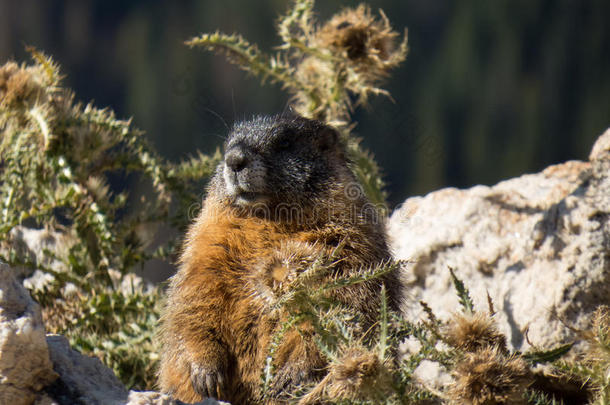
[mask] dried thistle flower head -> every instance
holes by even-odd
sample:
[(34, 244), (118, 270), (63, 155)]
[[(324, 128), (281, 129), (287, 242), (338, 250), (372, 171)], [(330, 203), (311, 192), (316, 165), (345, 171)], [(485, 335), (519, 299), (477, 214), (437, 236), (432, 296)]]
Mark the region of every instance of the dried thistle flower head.
[(602, 305), (598, 307), (593, 315), (592, 322), (592, 326), (590, 330), (586, 332), (584, 337), (588, 341), (590, 346), (587, 352), (587, 359), (596, 362), (604, 362), (610, 365), (610, 306)]
[(305, 116), (309, 116), (313, 118), (326, 118), (330, 121), (330, 117), (342, 119), (337, 122), (328, 122), (333, 125), (341, 124), (346, 118), (344, 108), (350, 101), (346, 93), (340, 94), (336, 94), (337, 102), (333, 103), (326, 103), (317, 101), (330, 98), (334, 92), (336, 85), (336, 80), (335, 65), (329, 61), (325, 60), (321, 60), (317, 57), (309, 56), (304, 58), (299, 64), (295, 72), (296, 78), (310, 89), (309, 92), (295, 92), (293, 98), (293, 106), (298, 113)]
[(361, 5), (355, 9), (347, 8), (337, 14), (320, 28), (316, 30), (307, 29), (308, 34), (303, 37), (311, 51), (296, 65), (294, 72), (297, 82), (303, 84), (295, 92), (295, 108), (300, 114), (329, 122), (340, 127), (347, 124), (352, 106), (350, 94), (357, 96), (357, 104), (366, 104), (369, 94), (389, 94), (377, 86), (387, 75), (390, 69), (394, 68), (406, 58), (407, 50), (407, 36), (398, 44), (399, 33), (393, 30), (386, 16), (380, 11), (381, 18), (377, 19), (372, 15), (369, 7)]
[(0, 100), (2, 100), (7, 92), (8, 82), (11, 77), (19, 70), (19, 66), (14, 62), (8, 62), (0, 68)]
[(301, 399), (300, 404), (320, 403), (322, 399), (332, 402), (350, 400), (372, 400), (380, 402), (387, 397), (391, 391), (392, 375), (385, 361), (381, 359), (378, 354), (362, 347), (355, 346), (344, 349), (343, 353), (329, 368), (328, 374), (308, 395)]
[(4, 152), (9, 149), (14, 142), (15, 138), (7, 134), (19, 134), (25, 138), (29, 138), (27, 142), (30, 145), (37, 145), (42, 150), (47, 150), (54, 135), (51, 130), (52, 123), (60, 113), (62, 106), (60, 102), (61, 95), (68, 92), (58, 87), (60, 78), (55, 71), (56, 67), (50, 59), (34, 50), (30, 50), (38, 63), (32, 66), (18, 65), (12, 61), (0, 67), (0, 127), (5, 135), (0, 140), (0, 152)]
[(331, 398), (368, 398), (375, 397), (374, 390), (386, 385), (389, 381), (385, 366), (377, 354), (360, 348), (353, 348), (345, 352), (340, 362), (331, 366), (330, 371), (332, 378), (332, 382), (329, 387), (328, 393)]
[(506, 356), (496, 347), (485, 347), (473, 353), (467, 353), (463, 359), (457, 364), (453, 371), (455, 381), (449, 391), (449, 395), (454, 404), (483, 405), (497, 405), (501, 404), (510, 405), (525, 404), (523, 397), (525, 391), (533, 381), (533, 377), (527, 362), (520, 357)]
[(385, 14), (380, 10), (381, 19), (377, 20), (372, 16), (369, 6), (361, 5), (355, 9), (348, 8), (336, 15), (319, 30), (315, 34), (315, 40), (319, 47), (330, 49), (333, 55), (351, 62), (357, 70), (363, 71), (370, 70), (373, 75), (385, 74), (388, 70), (398, 65), (406, 57), (406, 36), (401, 47), (396, 46), (396, 40), (400, 34), (393, 30)]
[(588, 344), (584, 354), (583, 362), (580, 367), (574, 370), (576, 375), (589, 385), (590, 391), (593, 396), (592, 404), (606, 404), (610, 396), (610, 307), (606, 305), (600, 305), (593, 314), (591, 328), (583, 333), (583, 337)]
[(274, 305), (277, 301), (285, 292), (289, 290), (291, 283), (295, 280), (298, 275), (314, 263), (319, 255), (313, 244), (295, 241), (283, 243), (271, 256), (259, 259), (257, 263), (253, 266), (254, 270), (250, 275), (249, 279), (250, 285), (254, 292), (261, 297), (271, 305)]
[(498, 331), (493, 320), (489, 315), (482, 313), (474, 313), (472, 314), (455, 314), (449, 322), (445, 331), (445, 338), (448, 344), (452, 346), (468, 352), (474, 352), (480, 349), (486, 348), (497, 347), (500, 352), (507, 353), (506, 337)]
[(9, 62), (0, 68), (0, 106), (8, 106), (29, 99), (37, 94), (42, 92), (42, 87), (40, 81), (36, 76), (36, 72), (31, 68), (19, 67), (15, 62)]

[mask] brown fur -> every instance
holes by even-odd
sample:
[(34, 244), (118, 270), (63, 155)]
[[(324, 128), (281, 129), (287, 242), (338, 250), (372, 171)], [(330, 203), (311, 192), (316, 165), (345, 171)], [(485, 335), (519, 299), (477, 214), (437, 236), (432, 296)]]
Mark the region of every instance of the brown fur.
[[(328, 256), (339, 243), (345, 243), (333, 272), (334, 275), (346, 275), (361, 267), (369, 267), (390, 260), (382, 223), (375, 223), (366, 207), (367, 201), (363, 195), (349, 196), (345, 188), (356, 183), (342, 153), (332, 154), (329, 174), (330, 184), (316, 198), (315, 204), (307, 204), (299, 221), (288, 221), (284, 218), (257, 216), (250, 211), (237, 209), (219, 192), (222, 185), (212, 183), (202, 211), (188, 232), (179, 270), (172, 280), (168, 293), (168, 302), (162, 319), (161, 336), (163, 347), (159, 377), (160, 389), (185, 402), (195, 402), (208, 395), (237, 404), (260, 403), (260, 378), (268, 352), (267, 347), (284, 318), (273, 310), (257, 286), (265, 270), (265, 260), (283, 255), (283, 249), (295, 250), (290, 258), (269, 266), (269, 278), (280, 283), (291, 271), (290, 262), (296, 267), (304, 265), (320, 254)], [(281, 404), (282, 394), (300, 384), (317, 380), (323, 376), (325, 361), (316, 348), (307, 325), (301, 325), (300, 332), (292, 329), (284, 336), (275, 356), (276, 376), (272, 388)], [(336, 298), (348, 304), (363, 314), (366, 322), (370, 325), (378, 315), (378, 295), (382, 281), (374, 281), (343, 289)], [(398, 306), (398, 282), (394, 273), (384, 279), (394, 308)]]

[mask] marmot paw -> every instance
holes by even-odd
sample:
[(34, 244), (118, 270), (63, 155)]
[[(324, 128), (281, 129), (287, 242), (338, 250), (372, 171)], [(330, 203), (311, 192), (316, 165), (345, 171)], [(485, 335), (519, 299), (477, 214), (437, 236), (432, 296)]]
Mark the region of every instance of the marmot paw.
[(195, 392), (204, 398), (211, 397), (217, 399), (219, 399), (225, 387), (226, 380), (225, 377), (225, 373), (215, 368), (200, 364), (194, 363), (191, 366), (191, 381)]

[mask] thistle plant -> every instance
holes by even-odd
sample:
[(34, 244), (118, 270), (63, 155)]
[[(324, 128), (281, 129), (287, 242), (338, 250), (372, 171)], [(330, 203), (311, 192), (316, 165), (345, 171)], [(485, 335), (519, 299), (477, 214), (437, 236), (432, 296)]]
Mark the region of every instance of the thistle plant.
[(351, 135), (354, 126), (350, 116), (354, 108), (366, 104), (371, 95), (390, 95), (380, 85), (392, 69), (396, 67), (407, 57), (407, 33), (399, 43), (399, 34), (391, 28), (389, 21), (381, 10), (379, 18), (375, 18), (367, 6), (362, 5), (354, 9), (345, 9), (320, 26), (313, 17), (314, 0), (296, 0), (291, 10), (278, 22), (278, 32), (282, 42), (274, 55), (265, 54), (257, 47), (239, 35), (213, 34), (204, 34), (187, 41), (188, 46), (199, 47), (219, 53), (248, 72), (280, 85), (292, 95), (292, 107), (295, 112), (306, 117), (321, 120), (338, 128), (348, 142), (348, 148), (354, 163), (353, 169), (369, 198), (375, 203), (385, 204), (385, 195), (379, 169), (371, 155), (359, 146), (359, 139)]
[(605, 405), (610, 403), (610, 307), (602, 305), (595, 312), (592, 318), (591, 326), (588, 330), (580, 332), (586, 345), (584, 352), (577, 361), (569, 361), (561, 360), (555, 363), (556, 367), (563, 375), (565, 379), (572, 380), (578, 382), (581, 387), (587, 386), (589, 388), (591, 405)]
[[(43, 273), (38, 282), (26, 281), (34, 296), (41, 304), (48, 332), (65, 333), (75, 347), (85, 352), (98, 355), (130, 386), (143, 388), (152, 386), (157, 352), (151, 337), (158, 317), (159, 289), (134, 283), (132, 271), (149, 259), (155, 257), (167, 260), (174, 244), (172, 240), (162, 246), (149, 246), (160, 225), (169, 225), (183, 230), (188, 221), (187, 209), (196, 198), (219, 157), (197, 156), (181, 164), (169, 164), (150, 148), (141, 132), (128, 121), (116, 119), (112, 111), (75, 102), (73, 93), (62, 86), (59, 68), (48, 56), (30, 48), (34, 64), (28, 66), (9, 62), (0, 68), (0, 204), (0, 259), (29, 276), (33, 270)], [(110, 180), (117, 177), (138, 182), (150, 191), (140, 196), (130, 196), (125, 192), (111, 191)], [(47, 244), (42, 251), (32, 252), (23, 239), (34, 231)]]
[[(372, 269), (363, 269), (353, 277), (322, 284), (318, 283), (332, 268), (333, 262), (320, 259), (294, 277), (277, 297), (277, 309), (286, 315), (268, 350), (267, 367), (261, 371), (261, 386), (264, 393), (268, 392), (274, 373), (274, 350), (287, 332), (305, 322), (314, 329), (316, 345), (328, 362), (326, 374), (317, 384), (300, 387), (291, 393), (294, 402), (302, 405), (318, 403), (357, 404), (419, 404), (442, 403), (479, 405), (488, 404), (562, 404), (562, 392), (550, 392), (540, 379), (552, 377), (542, 375), (536, 366), (543, 363), (555, 368), (557, 364), (571, 364), (560, 359), (571, 349), (572, 343), (549, 350), (534, 350), (524, 353), (508, 350), (506, 338), (496, 327), (492, 299), (487, 312), (476, 311), (468, 290), (460, 279), (450, 270), (463, 311), (444, 321), (439, 320), (425, 302), (421, 303), (428, 320), (410, 321), (388, 308), (384, 288), (381, 294), (378, 321), (371, 330), (363, 330), (357, 313), (332, 299), (332, 291), (380, 278), (399, 263), (388, 263)], [(606, 338), (607, 326), (598, 327), (606, 321), (595, 320), (597, 335), (591, 337), (595, 344), (590, 364), (571, 370), (584, 375), (605, 376), (600, 371), (607, 363), (600, 337)], [(416, 377), (416, 370), (425, 361), (435, 363), (446, 373), (452, 377), (453, 383), (440, 389), (430, 387)], [(594, 392), (605, 395), (604, 377), (596, 382)], [(410, 340), (418, 349), (403, 351), (400, 345)]]

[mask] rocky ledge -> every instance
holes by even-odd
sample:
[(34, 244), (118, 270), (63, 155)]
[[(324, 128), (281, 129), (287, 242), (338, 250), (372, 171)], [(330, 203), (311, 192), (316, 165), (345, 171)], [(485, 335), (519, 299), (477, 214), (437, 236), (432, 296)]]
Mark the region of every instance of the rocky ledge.
[(425, 301), (440, 318), (448, 318), (460, 308), (448, 268), (452, 268), (469, 289), (478, 310), (486, 311), (488, 306), (487, 293), (492, 299), (499, 328), (507, 336), (509, 346), (516, 350), (527, 350), (529, 346), (548, 347), (570, 341), (580, 328), (586, 328), (591, 314), (600, 304), (610, 304), (610, 128), (598, 140), (592, 150), (588, 162), (572, 161), (549, 167), (537, 174), (529, 174), (502, 182), (492, 187), (477, 186), (467, 190), (448, 188), (420, 197), (409, 198), (392, 215), (389, 221), (389, 233), (395, 257), (407, 261), (403, 274), (403, 280), (409, 299), (404, 313), (411, 319), (417, 319), (422, 315), (419, 300)]
[[(32, 300), (27, 291), (15, 278), (16, 270), (0, 263), (0, 404), (23, 405), (78, 405), (182, 405), (182, 402), (173, 400), (169, 396), (155, 392), (128, 391), (110, 370), (98, 358), (85, 356), (70, 348), (67, 339), (58, 335), (45, 335), (39, 304)], [(209, 399), (197, 404), (202, 405), (217, 405), (223, 403)]]

